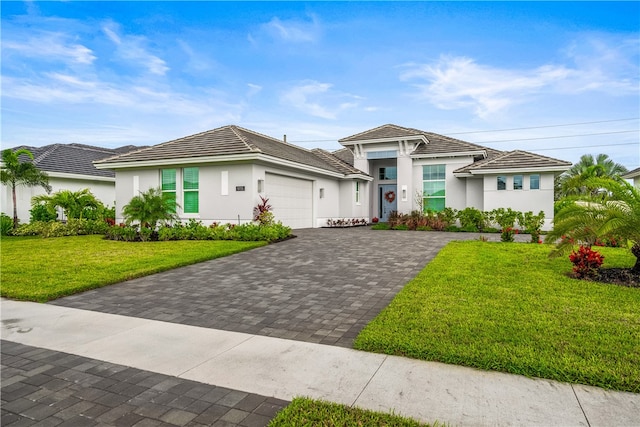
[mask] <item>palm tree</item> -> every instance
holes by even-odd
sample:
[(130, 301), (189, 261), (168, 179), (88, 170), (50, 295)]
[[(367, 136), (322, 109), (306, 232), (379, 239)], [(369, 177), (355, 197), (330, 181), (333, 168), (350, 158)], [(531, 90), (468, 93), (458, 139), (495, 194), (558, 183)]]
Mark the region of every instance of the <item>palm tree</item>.
[(141, 192), (140, 195), (133, 197), (129, 203), (123, 207), (123, 213), (126, 224), (139, 223), (141, 227), (146, 227), (154, 230), (159, 222), (165, 222), (177, 219), (176, 210), (177, 205), (172, 197), (168, 193), (164, 193), (158, 188), (152, 188), (145, 192)]
[(50, 212), (54, 212), (57, 207), (61, 207), (67, 218), (78, 218), (82, 219), (86, 209), (98, 209), (102, 207), (102, 203), (96, 199), (88, 188), (73, 192), (69, 190), (62, 190), (50, 195), (43, 195), (32, 197), (32, 205), (36, 205), (42, 203), (46, 205)]
[(2, 168), (0, 172), (0, 181), (11, 188), (12, 193), (13, 211), (13, 227), (16, 228), (18, 223), (17, 209), (16, 188), (21, 185), (29, 187), (41, 186), (49, 193), (51, 189), (48, 176), (45, 172), (41, 171), (31, 162), (21, 162), (18, 157), (23, 154), (33, 160), (34, 156), (28, 149), (19, 149), (14, 151), (11, 149), (6, 149), (2, 151)]
[(589, 179), (594, 177), (618, 179), (622, 175), (628, 171), (623, 165), (616, 163), (605, 154), (598, 154), (595, 158), (590, 154), (582, 155), (580, 160), (558, 178), (556, 189), (556, 199), (571, 195), (596, 194), (601, 190), (598, 188), (590, 188), (585, 184)]
[(598, 237), (615, 236), (622, 239), (631, 244), (631, 252), (636, 258), (636, 262), (632, 270), (640, 273), (640, 190), (625, 181), (594, 177), (584, 181), (591, 188), (599, 188), (605, 191), (596, 195), (590, 194), (579, 196), (555, 214), (553, 230), (547, 234), (546, 242), (553, 242), (560, 240), (553, 254), (561, 254), (572, 248), (573, 244), (570, 239), (562, 239), (563, 236), (569, 236), (573, 241), (592, 245)]

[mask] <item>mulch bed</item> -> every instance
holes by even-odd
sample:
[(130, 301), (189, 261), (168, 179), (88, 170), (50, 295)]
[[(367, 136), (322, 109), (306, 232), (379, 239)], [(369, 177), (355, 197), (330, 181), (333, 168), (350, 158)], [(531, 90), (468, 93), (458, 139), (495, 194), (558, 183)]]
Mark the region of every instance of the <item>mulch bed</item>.
[(599, 270), (599, 276), (594, 280), (599, 282), (612, 284), (629, 287), (640, 288), (640, 273), (635, 272), (628, 268), (604, 268)]

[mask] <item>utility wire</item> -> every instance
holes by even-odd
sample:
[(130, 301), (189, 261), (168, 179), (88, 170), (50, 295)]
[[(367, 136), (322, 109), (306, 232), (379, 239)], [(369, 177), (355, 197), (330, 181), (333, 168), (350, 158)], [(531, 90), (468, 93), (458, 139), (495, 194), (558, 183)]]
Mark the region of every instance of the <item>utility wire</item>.
[(513, 142), (523, 141), (538, 140), (551, 139), (568, 138), (579, 137), (592, 136), (603, 135), (616, 134), (629, 133), (640, 132), (640, 129), (636, 130), (631, 130), (617, 131), (597, 133), (582, 134), (572, 135), (556, 136), (542, 137), (524, 138), (518, 139), (511, 139), (488, 141), (484, 141), (478, 142), (475, 144), (488, 144), (492, 143)]
[[(520, 130), (526, 130), (573, 126), (581, 125), (594, 124), (639, 120), (640, 120), (637, 116), (636, 118), (630, 118), (596, 121), (562, 124), (538, 126), (504, 129), (460, 132), (446, 132), (446, 135), (457, 135), (481, 133), (500, 132)], [(530, 138), (533, 139), (547, 139), (572, 137), (613, 134), (619, 133), (634, 132), (639, 130), (633, 130), (635, 131), (608, 132), (588, 134), (538, 138)], [(321, 142), (336, 142), (339, 138), (333, 139), (305, 140), (291, 140), (292, 143)], [(529, 139), (509, 139), (511, 140), (495, 141), (490, 142), (501, 142), (518, 141), (531, 140)]]
[(553, 151), (562, 150), (575, 149), (603, 147), (619, 146), (638, 145), (638, 143), (634, 142), (632, 143), (625, 143), (611, 144), (601, 145), (603, 144), (594, 145), (566, 147), (554, 148), (529, 149), (527, 151), (535, 152), (540, 151)]

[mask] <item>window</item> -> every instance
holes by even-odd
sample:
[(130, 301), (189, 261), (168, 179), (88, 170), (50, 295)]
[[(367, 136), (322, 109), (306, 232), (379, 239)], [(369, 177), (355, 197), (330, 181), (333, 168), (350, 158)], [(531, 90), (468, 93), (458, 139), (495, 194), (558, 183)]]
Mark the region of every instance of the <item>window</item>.
[(445, 207), (445, 189), (446, 167), (443, 163), (443, 165), (427, 165), (423, 166), (423, 206), (425, 210), (442, 211)]
[(497, 176), (497, 190), (506, 190), (506, 176)]
[(522, 190), (523, 188), (523, 176), (521, 175), (514, 175), (513, 180), (513, 189), (516, 190)]
[(356, 204), (360, 204), (360, 184), (357, 180), (355, 183), (355, 198)]
[(199, 168), (195, 167), (183, 168), (183, 207), (184, 213), (199, 213)]
[(530, 175), (530, 189), (533, 190), (538, 190), (540, 187), (540, 175), (536, 174), (534, 175)]
[(382, 180), (396, 180), (397, 178), (397, 167), (382, 167), (380, 168), (379, 169), (379, 179)]
[(161, 189), (163, 193), (173, 202), (173, 210), (175, 213), (176, 205), (176, 169), (161, 169)]

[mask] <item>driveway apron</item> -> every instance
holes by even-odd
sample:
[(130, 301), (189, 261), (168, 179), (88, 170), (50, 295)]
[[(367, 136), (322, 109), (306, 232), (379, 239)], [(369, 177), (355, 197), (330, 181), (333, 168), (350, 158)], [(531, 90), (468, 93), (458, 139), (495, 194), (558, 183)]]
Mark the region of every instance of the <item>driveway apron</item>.
[(360, 330), (382, 310), (402, 287), (411, 279), (451, 240), (477, 238), (477, 234), (377, 231), (366, 228), (348, 229), (313, 229), (295, 230), (297, 238), (245, 252), (85, 292), (50, 302), (56, 305), (210, 328), (317, 343), (349, 347)]

